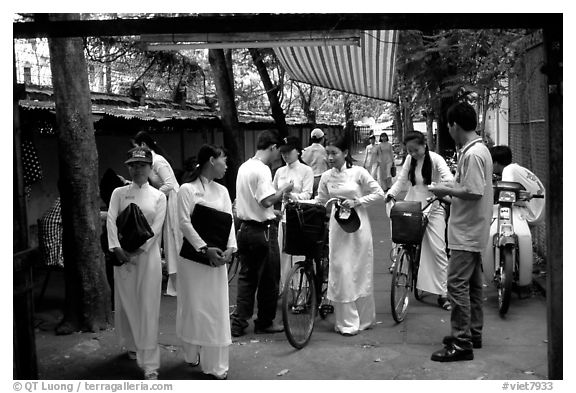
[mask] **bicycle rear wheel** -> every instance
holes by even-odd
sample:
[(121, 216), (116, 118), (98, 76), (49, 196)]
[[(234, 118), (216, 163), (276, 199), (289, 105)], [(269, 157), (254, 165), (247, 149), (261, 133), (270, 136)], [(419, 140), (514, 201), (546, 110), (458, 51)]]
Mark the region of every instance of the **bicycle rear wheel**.
[(313, 271), (312, 267), (305, 262), (301, 262), (294, 265), (288, 274), (285, 283), (282, 302), (282, 307), (283, 323), (287, 339), (293, 347), (300, 349), (307, 345), (312, 334), (317, 307), (317, 301)]
[(407, 313), (409, 302), (409, 295), (413, 281), (412, 280), (412, 272), (410, 264), (410, 257), (405, 249), (401, 248), (396, 259), (396, 263), (392, 273), (391, 292), (390, 301), (391, 299), (391, 309), (394, 320), (398, 323), (403, 321)]

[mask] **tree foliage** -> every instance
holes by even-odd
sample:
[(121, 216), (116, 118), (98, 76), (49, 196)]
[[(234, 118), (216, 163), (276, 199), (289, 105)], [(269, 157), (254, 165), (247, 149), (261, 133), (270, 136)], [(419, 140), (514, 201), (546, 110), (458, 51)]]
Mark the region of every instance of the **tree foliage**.
[(496, 107), (500, 104), (499, 98), (507, 94), (507, 81), (517, 55), (514, 49), (513, 43), (527, 33), (523, 30), (459, 30), (441, 30), (432, 32), (412, 31), (401, 31), (397, 63), (398, 71), (397, 93), (400, 100), (405, 102), (412, 114), (418, 116), (422, 114), (438, 119), (440, 113), (442, 100), (448, 98), (459, 100), (465, 99), (474, 104), (485, 113), (489, 106)]

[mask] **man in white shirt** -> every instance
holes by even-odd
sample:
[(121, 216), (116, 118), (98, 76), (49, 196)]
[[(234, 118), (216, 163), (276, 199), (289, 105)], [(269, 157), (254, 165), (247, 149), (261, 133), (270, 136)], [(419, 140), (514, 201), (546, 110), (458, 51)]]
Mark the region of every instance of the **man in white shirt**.
[[(535, 226), (544, 220), (545, 199), (535, 198), (528, 202), (522, 201), (516, 202), (513, 212), (514, 231), (518, 238), (520, 267), (518, 284), (523, 289), (532, 283), (532, 265), (533, 261), (532, 248), (532, 240), (530, 226)], [(507, 145), (495, 146), (490, 150), (493, 161), (493, 171), (495, 175), (501, 176), (501, 180), (520, 183), (530, 194), (545, 195), (545, 189), (542, 183), (535, 174), (526, 168), (512, 162), (512, 151)], [(487, 245), (483, 255), (483, 265), (485, 277), (491, 280), (494, 272), (494, 255), (491, 239)], [(498, 230), (496, 218), (497, 209), (493, 210), (493, 220), (490, 230), (490, 240)]]
[(322, 144), (324, 137), (324, 132), (318, 128), (312, 130), (310, 135), (312, 144), (303, 150), (301, 158), (306, 164), (312, 168), (314, 174), (313, 197), (316, 195), (318, 186), (322, 173), (328, 169), (327, 156), (325, 148)]
[(258, 308), (257, 317), (254, 323), (256, 333), (275, 333), (283, 331), (283, 326), (274, 323), (278, 298), (280, 273), (279, 248), (277, 238), (278, 222), (272, 205), (281, 201), (285, 192), (291, 192), (294, 184), (290, 183), (276, 191), (273, 185), (271, 171), (268, 165), (277, 159), (279, 141), (275, 134), (269, 131), (264, 131), (258, 136), (256, 154), (239, 167), (236, 184), (236, 212), (241, 223), (237, 235), (238, 252), (240, 259), (240, 270), (238, 275), (237, 306), (231, 318), (231, 332), (234, 337), (242, 336), (254, 312), (255, 296), (257, 291)]

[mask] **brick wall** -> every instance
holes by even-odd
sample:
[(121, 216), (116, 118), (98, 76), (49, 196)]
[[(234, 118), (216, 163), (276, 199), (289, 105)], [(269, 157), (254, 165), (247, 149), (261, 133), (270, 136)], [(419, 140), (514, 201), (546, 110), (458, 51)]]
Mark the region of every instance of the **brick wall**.
[[(549, 158), (548, 152), (547, 87), (547, 78), (541, 71), (545, 59), (545, 50), (542, 37), (543, 32), (539, 31), (518, 41), (518, 49), (522, 50), (522, 55), (516, 64), (514, 76), (510, 78), (509, 115), (509, 145), (513, 154), (513, 161), (532, 170), (549, 190), (548, 167)], [(532, 230), (533, 242), (539, 255), (546, 256), (546, 226), (543, 224)]]

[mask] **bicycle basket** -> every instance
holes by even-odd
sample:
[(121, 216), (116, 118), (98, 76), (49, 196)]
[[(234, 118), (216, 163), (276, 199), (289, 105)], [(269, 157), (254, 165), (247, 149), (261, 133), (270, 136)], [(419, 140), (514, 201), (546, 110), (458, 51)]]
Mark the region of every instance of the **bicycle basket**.
[(392, 242), (399, 244), (420, 244), (424, 233), (425, 227), (427, 223), (427, 219), (422, 212), (421, 202), (409, 201), (398, 201), (392, 208), (390, 214), (392, 225)]
[(285, 240), (284, 245), (284, 252), (292, 255), (309, 255), (315, 252), (323, 234), (326, 221), (326, 208), (321, 205), (303, 204), (295, 202), (291, 202), (286, 205), (286, 230), (284, 236)]

